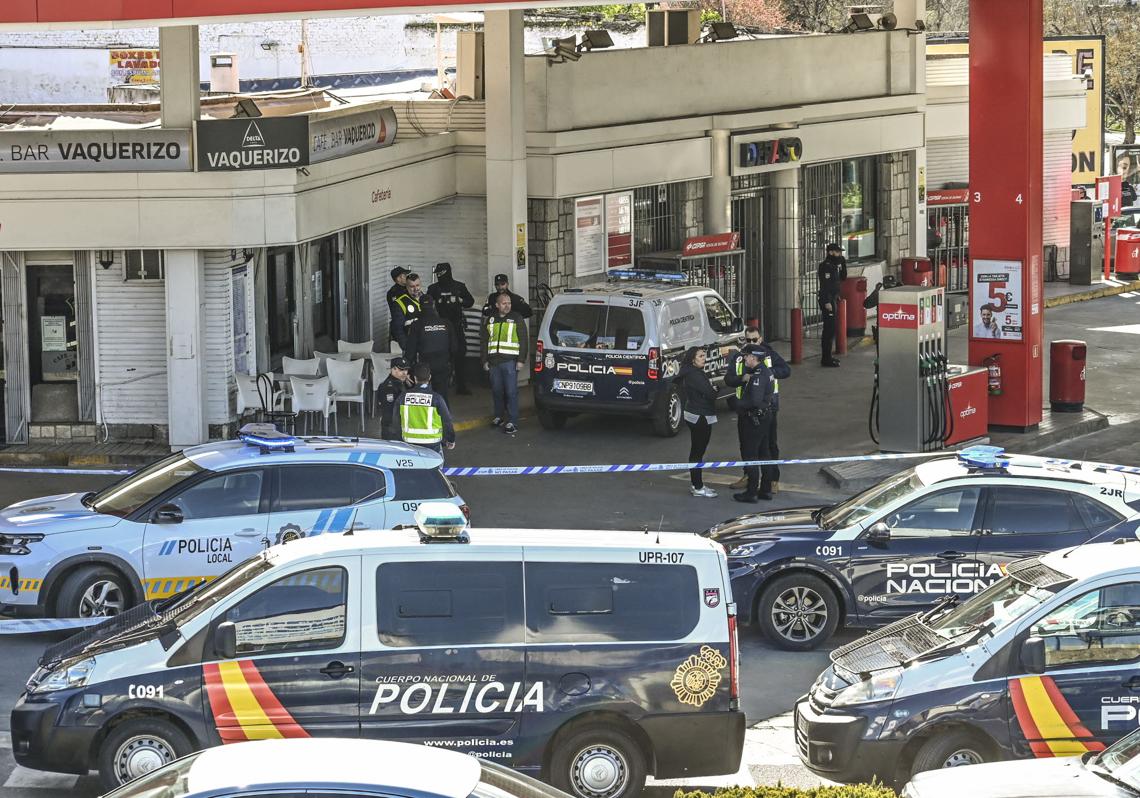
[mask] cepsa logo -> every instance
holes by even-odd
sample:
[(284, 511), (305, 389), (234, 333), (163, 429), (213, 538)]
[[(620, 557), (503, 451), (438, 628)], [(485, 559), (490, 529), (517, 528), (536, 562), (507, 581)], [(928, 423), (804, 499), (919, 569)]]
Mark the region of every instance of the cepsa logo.
[(918, 329), (918, 314), (913, 306), (895, 304), (881, 306), (879, 316), (880, 326), (884, 328), (911, 329)]
[(632, 376), (633, 372), (631, 367), (612, 366), (599, 364), (586, 364), (561, 362), (556, 365), (556, 371), (565, 371), (571, 373), (584, 374), (605, 375)]

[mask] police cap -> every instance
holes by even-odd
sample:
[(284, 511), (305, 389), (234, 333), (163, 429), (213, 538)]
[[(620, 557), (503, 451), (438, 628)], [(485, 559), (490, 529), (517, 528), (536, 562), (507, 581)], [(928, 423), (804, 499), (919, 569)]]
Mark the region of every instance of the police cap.
[(403, 275), (409, 274), (411, 272), (406, 268), (399, 266), (397, 266), (391, 270), (390, 275), (393, 280), (394, 280)]
[(390, 366), (391, 368), (402, 369), (406, 370), (408, 367), (407, 361), (402, 357), (397, 357), (391, 360)]
[(741, 353), (744, 355), (752, 355), (758, 357), (763, 357), (765, 354), (765, 350), (759, 344), (748, 344), (741, 348)]
[(508, 283), (508, 275), (504, 273), (500, 273), (495, 275), (494, 279), (494, 283), (497, 285), (501, 283), (504, 284)]
[(826, 252), (835, 252), (842, 253), (843, 249), (838, 243), (833, 242), (826, 245)]

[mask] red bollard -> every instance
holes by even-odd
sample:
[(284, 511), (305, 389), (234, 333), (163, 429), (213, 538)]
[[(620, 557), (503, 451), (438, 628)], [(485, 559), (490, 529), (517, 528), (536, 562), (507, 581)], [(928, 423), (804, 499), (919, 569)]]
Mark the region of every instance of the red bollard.
[(837, 354), (844, 355), (847, 353), (847, 301), (842, 297), (838, 299), (836, 311), (836, 338), (835, 345)]
[(791, 311), (791, 360), (792, 364), (799, 364), (802, 362), (803, 350), (803, 317), (802, 310), (794, 307)]

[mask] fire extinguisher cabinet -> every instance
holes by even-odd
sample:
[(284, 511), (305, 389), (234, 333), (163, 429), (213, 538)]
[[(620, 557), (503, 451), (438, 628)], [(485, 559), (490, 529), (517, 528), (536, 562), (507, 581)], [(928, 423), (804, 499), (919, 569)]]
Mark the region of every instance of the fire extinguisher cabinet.
[(901, 260), (901, 278), (904, 285), (924, 286), (928, 287), (933, 285), (934, 278), (931, 259), (923, 257), (906, 257)]
[(846, 300), (847, 314), (847, 337), (861, 337), (865, 334), (867, 314), (864, 304), (867, 296), (867, 281), (865, 277), (849, 277), (841, 283), (841, 297)]
[(1128, 228), (1121, 228), (1116, 231), (1115, 238), (1114, 266), (1116, 275), (1134, 277), (1140, 273), (1140, 229)]
[(1050, 404), (1053, 412), (1081, 412), (1084, 406), (1085, 396), (1087, 347), (1086, 342), (1075, 340), (1055, 340), (1050, 345)]

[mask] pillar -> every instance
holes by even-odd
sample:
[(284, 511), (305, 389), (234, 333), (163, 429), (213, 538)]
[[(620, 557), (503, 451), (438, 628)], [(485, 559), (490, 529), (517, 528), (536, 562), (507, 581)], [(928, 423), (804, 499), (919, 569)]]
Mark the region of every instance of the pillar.
[(927, 152), (925, 146), (912, 151), (911, 160), (915, 178), (912, 183), (911, 190), (910, 215), (911, 220), (909, 250), (914, 256), (922, 257), (927, 255), (927, 233), (929, 222), (926, 202), (927, 170), (926, 166)]
[(731, 165), (729, 131), (718, 129), (710, 130), (711, 166), (711, 176), (705, 181), (704, 198), (704, 234), (713, 234), (730, 232), (732, 228), (731, 209)]
[(165, 297), (166, 317), (169, 443), (174, 450), (208, 441), (205, 330), (205, 263), (201, 250), (165, 250)]
[(799, 195), (800, 168), (777, 170), (771, 173), (770, 182), (775, 209), (765, 209), (765, 215), (774, 221), (770, 228), (775, 239), (771, 252), (774, 256), (772, 265), (775, 269), (775, 279), (772, 283), (775, 287), (776, 301), (770, 304), (777, 309), (776, 318), (771, 322), (776, 338), (787, 340), (791, 336), (790, 313), (792, 308), (814, 306), (814, 297), (801, 297), (799, 290), (799, 277), (800, 261), (803, 256), (800, 251), (799, 208)]
[(198, 26), (176, 26), (159, 28), (159, 37), (162, 66), (160, 74), (161, 124), (165, 128), (191, 128), (200, 116), (200, 75)]
[(521, 9), (486, 11), (485, 16), (485, 64), (484, 71), (486, 163), (486, 183), (488, 272), (483, 290), (491, 290), (495, 273), (506, 273), (514, 292), (525, 294), (528, 289), (527, 254), (527, 198), (523, 13)]

